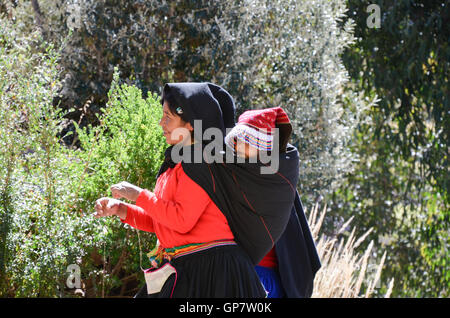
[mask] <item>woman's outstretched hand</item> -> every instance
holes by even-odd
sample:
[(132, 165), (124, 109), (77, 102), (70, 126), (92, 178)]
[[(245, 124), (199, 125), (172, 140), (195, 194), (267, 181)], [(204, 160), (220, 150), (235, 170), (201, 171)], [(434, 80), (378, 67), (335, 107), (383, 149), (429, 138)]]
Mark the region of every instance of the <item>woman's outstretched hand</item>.
[(126, 219), (127, 212), (127, 208), (126, 204), (118, 200), (110, 198), (101, 198), (96, 201), (95, 206), (96, 213), (95, 217), (99, 218), (100, 217), (110, 216), (115, 215), (119, 216), (122, 219)]
[(124, 198), (131, 201), (136, 201), (139, 195), (143, 190), (143, 189), (139, 187), (125, 181), (123, 181), (110, 187), (113, 197), (117, 199)]

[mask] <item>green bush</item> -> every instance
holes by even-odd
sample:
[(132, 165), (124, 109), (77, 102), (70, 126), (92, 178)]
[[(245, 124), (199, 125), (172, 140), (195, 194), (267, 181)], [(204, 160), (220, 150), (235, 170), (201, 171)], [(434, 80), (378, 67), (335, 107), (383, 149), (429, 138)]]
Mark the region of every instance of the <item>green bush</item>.
[(45, 296), (60, 295), (63, 288), (64, 262), (72, 261), (74, 255), (79, 254), (77, 239), (72, 233), (75, 227), (67, 221), (68, 213), (62, 209), (62, 203), (69, 199), (71, 193), (63, 191), (66, 182), (61, 161), (62, 148), (56, 137), (60, 130), (62, 113), (53, 107), (52, 98), (59, 86), (57, 65), (58, 53), (50, 46), (46, 47), (39, 45), (40, 39), (35, 33), (23, 37), (18, 33), (14, 25), (0, 17), (0, 124), (1, 147), (0, 156), (0, 178), (1, 182), (0, 213), (0, 288), (0, 296)]
[(82, 289), (86, 296), (132, 295), (142, 279), (139, 265), (146, 265), (140, 254), (154, 246), (154, 236), (142, 233), (138, 236), (129, 226), (124, 225), (116, 218), (96, 219), (92, 217), (94, 201), (101, 196), (110, 195), (109, 186), (123, 179), (149, 189), (154, 185), (156, 172), (161, 163), (165, 142), (158, 124), (161, 113), (161, 105), (156, 95), (144, 99), (139, 89), (133, 86), (120, 85), (117, 72), (108, 95), (109, 101), (100, 118), (101, 126), (78, 129), (81, 149), (69, 149), (61, 143), (61, 134), (64, 114), (53, 105), (53, 99), (59, 86), (58, 77), (58, 53), (50, 46), (37, 46), (41, 39), (35, 34), (19, 36), (14, 25), (0, 17), (0, 247), (0, 297), (69, 297), (74, 295), (75, 289), (69, 289), (66, 284), (69, 274), (66, 270), (70, 264), (77, 264), (81, 270)]
[[(146, 99), (142, 98), (142, 91), (134, 86), (120, 85), (117, 70), (108, 97), (109, 101), (100, 118), (100, 125), (94, 127), (90, 126), (82, 129), (77, 126), (77, 135), (80, 141), (80, 149), (75, 151), (75, 156), (78, 160), (72, 162), (73, 169), (78, 170), (79, 177), (77, 191), (76, 210), (82, 213), (92, 213), (94, 201), (102, 196), (111, 196), (109, 189), (112, 184), (125, 180), (144, 188), (153, 189), (156, 179), (156, 175), (162, 162), (166, 143), (161, 129), (158, 124), (162, 114), (162, 109), (158, 96), (152, 95)], [(144, 276), (136, 276), (146, 259), (142, 259), (142, 253), (152, 248), (155, 242), (155, 236), (142, 232), (130, 233), (130, 226), (124, 226), (117, 218), (92, 221), (98, 226), (102, 225), (106, 235), (102, 243), (102, 249), (94, 250), (97, 255), (103, 257), (103, 263), (107, 263), (107, 278), (104, 282), (109, 290), (120, 287), (120, 295), (124, 295), (127, 290), (123, 285), (122, 278), (128, 281), (130, 277), (141, 280)], [(93, 277), (95, 270), (95, 266), (86, 270)], [(84, 259), (85, 265), (93, 265), (89, 259)], [(100, 295), (95, 291), (94, 295)], [(80, 168), (80, 158), (82, 163)]]

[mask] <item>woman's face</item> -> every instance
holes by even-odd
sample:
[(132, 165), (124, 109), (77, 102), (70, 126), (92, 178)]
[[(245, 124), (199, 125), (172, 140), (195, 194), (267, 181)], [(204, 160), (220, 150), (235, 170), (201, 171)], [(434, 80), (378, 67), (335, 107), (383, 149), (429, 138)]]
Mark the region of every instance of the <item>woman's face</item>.
[(173, 145), (183, 142), (185, 144), (191, 144), (191, 133), (193, 129), (190, 123), (183, 121), (179, 115), (173, 114), (170, 110), (166, 101), (165, 100), (163, 107), (163, 115), (159, 123), (163, 130), (164, 135), (168, 144)]

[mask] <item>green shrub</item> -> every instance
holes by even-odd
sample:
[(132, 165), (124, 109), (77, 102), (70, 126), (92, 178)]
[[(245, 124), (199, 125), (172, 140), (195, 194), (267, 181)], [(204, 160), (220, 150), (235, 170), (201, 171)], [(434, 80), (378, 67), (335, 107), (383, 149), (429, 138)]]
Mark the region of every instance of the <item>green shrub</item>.
[(80, 265), (82, 289), (86, 296), (132, 295), (142, 279), (139, 273), (140, 265), (145, 266), (145, 259), (140, 260), (140, 251), (145, 252), (154, 245), (154, 235), (141, 233), (138, 237), (129, 226), (124, 225), (116, 218), (96, 219), (92, 217), (94, 201), (101, 196), (110, 195), (109, 186), (123, 179), (152, 190), (157, 170), (161, 163), (165, 142), (158, 124), (161, 113), (161, 105), (156, 95), (144, 99), (139, 89), (133, 86), (118, 85), (118, 75), (116, 74), (109, 93), (109, 101), (100, 118), (101, 126), (78, 129), (81, 149), (70, 149), (61, 144), (63, 113), (53, 106), (53, 99), (59, 86), (58, 77), (58, 53), (50, 46), (37, 45), (42, 41), (35, 33), (19, 37), (14, 25), (0, 17), (0, 239), (0, 297), (73, 297), (75, 289), (69, 289), (66, 284), (69, 274), (66, 270), (70, 264)]
[[(73, 161), (73, 169), (78, 170), (79, 177), (77, 191), (76, 209), (85, 213), (91, 213), (95, 200), (103, 196), (111, 196), (109, 188), (113, 184), (124, 180), (144, 188), (153, 189), (156, 179), (156, 175), (162, 162), (166, 143), (158, 123), (162, 115), (162, 109), (158, 96), (152, 95), (146, 99), (142, 98), (142, 93), (140, 89), (134, 86), (122, 85), (117, 84), (119, 80), (117, 70), (108, 97), (109, 101), (100, 118), (100, 125), (94, 127), (90, 126), (82, 129), (77, 126), (77, 134), (80, 141), (80, 149), (75, 151), (76, 158), (81, 159), (83, 170), (78, 161)], [(108, 288), (113, 289), (122, 285), (121, 278), (126, 278), (139, 272), (140, 266), (146, 260), (141, 258), (141, 252), (147, 251), (152, 248), (155, 240), (154, 236), (143, 232), (130, 233), (130, 227), (123, 225), (117, 218), (109, 219), (92, 220), (98, 226), (103, 225), (104, 230), (107, 234), (102, 243), (102, 249), (95, 252), (103, 256), (106, 261), (108, 278), (106, 282)], [(85, 265), (92, 265), (90, 261), (86, 258)], [(122, 286), (121, 295), (126, 290)], [(94, 267), (87, 272), (93, 273)]]
[(22, 35), (16, 31), (16, 26), (0, 17), (0, 145), (0, 178), (1, 182), (0, 211), (0, 295), (9, 296), (52, 296), (61, 294), (64, 269), (62, 265), (78, 253), (77, 237), (72, 236), (70, 223), (65, 220), (67, 213), (62, 211), (62, 203), (71, 196), (63, 190), (65, 186), (64, 170), (60, 162), (62, 148), (57, 138), (63, 113), (53, 107), (52, 100), (59, 86), (57, 62), (58, 54), (51, 46), (43, 46), (40, 39), (36, 34)]

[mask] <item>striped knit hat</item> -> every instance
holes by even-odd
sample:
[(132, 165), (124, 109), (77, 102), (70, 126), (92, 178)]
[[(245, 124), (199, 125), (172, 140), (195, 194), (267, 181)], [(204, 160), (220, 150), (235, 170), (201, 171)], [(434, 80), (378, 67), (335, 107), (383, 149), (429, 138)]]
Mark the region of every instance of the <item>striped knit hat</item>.
[(225, 138), (225, 142), (230, 148), (234, 150), (238, 139), (260, 150), (271, 151), (273, 147), (275, 128), (280, 128), (280, 151), (285, 151), (286, 145), (292, 131), (292, 127), (289, 118), (283, 109), (279, 107), (272, 108), (257, 110), (250, 110), (245, 112), (239, 117), (238, 122), (234, 128), (229, 132)]

